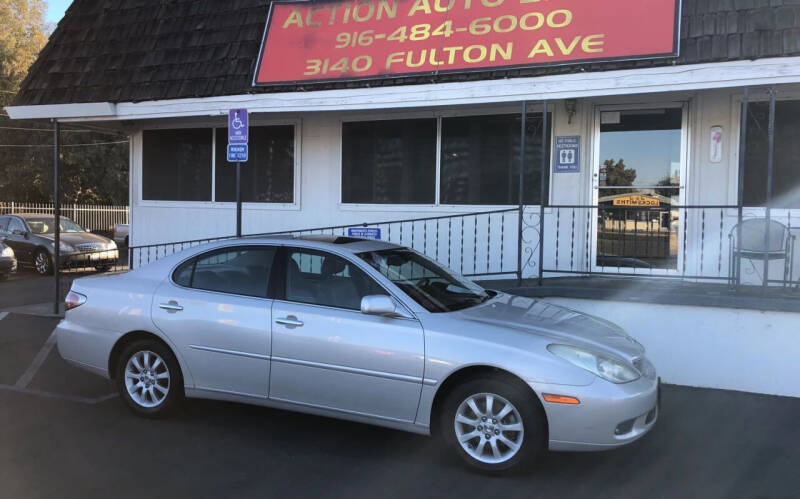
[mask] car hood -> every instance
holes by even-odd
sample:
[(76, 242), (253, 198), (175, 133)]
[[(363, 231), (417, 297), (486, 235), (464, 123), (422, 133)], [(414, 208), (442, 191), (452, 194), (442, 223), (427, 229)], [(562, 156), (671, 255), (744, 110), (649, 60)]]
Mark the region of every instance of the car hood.
[(537, 299), (501, 293), (491, 300), (481, 305), (457, 312), (461, 318), (468, 321), (507, 328), (551, 338), (554, 343), (560, 343), (591, 348), (612, 353), (630, 362), (644, 354), (644, 348), (617, 325), (609, 321), (567, 308)]
[[(111, 241), (109, 239), (99, 235), (87, 232), (81, 232), (79, 233), (61, 233), (60, 238), (62, 242), (71, 245), (91, 243), (101, 243), (105, 244)], [(52, 241), (54, 240), (54, 234), (39, 234), (36, 236)]]

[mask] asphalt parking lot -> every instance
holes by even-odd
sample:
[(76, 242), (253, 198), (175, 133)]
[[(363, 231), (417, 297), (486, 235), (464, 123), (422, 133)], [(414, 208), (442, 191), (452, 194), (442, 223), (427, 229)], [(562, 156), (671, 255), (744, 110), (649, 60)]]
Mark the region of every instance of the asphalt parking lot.
[[(190, 400), (176, 417), (162, 421), (143, 420), (131, 414), (116, 396), (113, 383), (67, 365), (59, 357), (50, 335), (58, 319), (0, 312), (0, 497), (155, 497), (178, 496), (209, 497), (557, 497), (638, 497), (769, 498), (800, 497), (797, 469), (800, 464), (800, 399), (671, 386), (664, 387), (662, 416), (652, 432), (642, 440), (612, 453), (553, 453), (537, 467), (504, 477), (488, 477), (465, 469), (431, 438), (329, 419), (231, 403)], [(0, 284), (0, 294), (13, 288), (7, 282)]]

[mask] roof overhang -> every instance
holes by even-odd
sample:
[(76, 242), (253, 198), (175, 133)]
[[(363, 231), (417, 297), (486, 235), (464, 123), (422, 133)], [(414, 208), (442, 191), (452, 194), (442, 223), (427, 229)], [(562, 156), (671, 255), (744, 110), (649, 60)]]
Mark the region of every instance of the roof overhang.
[(800, 57), (784, 57), (747, 61), (737, 61), (598, 72), (574, 73), (539, 77), (430, 84), (275, 93), (264, 93), (139, 102), (71, 104), (7, 107), (11, 118), (59, 118), (65, 121), (112, 121), (214, 116), (224, 115), (232, 108), (245, 108), (252, 113), (275, 113), (373, 110), (483, 104), (596, 97), (699, 90), (790, 83), (800, 83)]
[(116, 115), (116, 104), (108, 102), (98, 102), (94, 103), (54, 104), (48, 105), (8, 106), (6, 109), (11, 119), (50, 119), (73, 118), (88, 118), (101, 119), (112, 118)]

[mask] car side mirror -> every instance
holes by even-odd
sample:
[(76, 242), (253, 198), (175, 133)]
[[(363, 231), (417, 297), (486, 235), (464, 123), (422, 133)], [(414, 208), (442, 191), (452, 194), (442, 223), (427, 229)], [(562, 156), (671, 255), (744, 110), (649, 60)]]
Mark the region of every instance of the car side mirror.
[(389, 316), (403, 316), (404, 314), (398, 312), (397, 306), (390, 296), (382, 295), (369, 295), (362, 298), (360, 308), (362, 313), (370, 315)]
[(13, 234), (25, 237), (27, 240), (28, 234), (26, 231), (18, 229), (14, 229), (12, 232)]

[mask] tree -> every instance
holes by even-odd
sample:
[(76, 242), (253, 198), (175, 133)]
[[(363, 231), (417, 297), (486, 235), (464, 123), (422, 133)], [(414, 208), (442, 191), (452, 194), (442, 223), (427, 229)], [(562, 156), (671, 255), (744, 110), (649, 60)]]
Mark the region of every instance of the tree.
[(47, 5), (44, 0), (0, 0), (0, 51), (0, 104), (5, 105), (9, 104), (17, 91), (29, 68), (46, 42), (48, 35), (44, 21), (44, 15)]
[[(62, 197), (63, 203), (126, 204), (128, 200), (128, 147), (125, 136), (119, 133), (88, 130), (74, 125), (63, 125), (60, 141), (63, 146), (60, 150)], [(53, 182), (52, 163), (53, 127), (47, 122), (24, 120), (10, 120), (4, 111), (0, 111), (0, 201), (35, 202), (52, 202)], [(0, 108), (11, 104), (30, 67), (47, 41), (50, 29), (44, 22), (44, 12), (47, 6), (45, 0), (0, 0)]]

